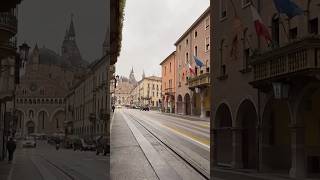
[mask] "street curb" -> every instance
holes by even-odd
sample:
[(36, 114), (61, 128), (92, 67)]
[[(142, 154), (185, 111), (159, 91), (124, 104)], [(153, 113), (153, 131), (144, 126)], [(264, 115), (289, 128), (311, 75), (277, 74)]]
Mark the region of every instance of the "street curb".
[[(179, 149), (183, 149), (180, 147), (180, 148), (173, 145), (175, 143), (168, 139), (160, 135), (156, 132), (149, 132), (152, 134), (157, 137), (162, 137), (161, 140), (158, 138), (160, 141), (170, 149), (175, 152), (179, 156), (192, 166), (198, 171), (202, 173), (207, 179), (210, 179), (210, 166), (207, 170), (205, 163), (206, 160), (201, 157), (198, 157), (197, 154), (195, 154), (189, 151), (190, 152), (186, 152)], [(197, 155), (198, 159), (202, 159), (201, 162), (203, 163), (199, 163), (197, 162), (192, 158), (190, 156), (191, 153), (193, 157)], [(150, 126), (149, 128), (145, 128), (148, 130), (151, 126), (153, 128), (156, 128), (148, 123), (145, 123), (149, 126)], [(136, 114), (135, 116), (134, 114), (133, 116), (137, 118)]]
[(129, 119), (122, 111), (121, 114), (123, 117), (134, 136), (147, 159), (153, 168), (156, 174), (160, 180), (169, 180), (167, 179), (174, 180), (178, 180), (182, 178), (168, 165), (166, 161), (159, 156), (159, 154), (154, 148), (151, 144), (142, 134), (138, 129)]
[(114, 118), (116, 111), (114, 112), (113, 113), (110, 123), (110, 134), (112, 132), (111, 129), (112, 131), (113, 121), (114, 123)]

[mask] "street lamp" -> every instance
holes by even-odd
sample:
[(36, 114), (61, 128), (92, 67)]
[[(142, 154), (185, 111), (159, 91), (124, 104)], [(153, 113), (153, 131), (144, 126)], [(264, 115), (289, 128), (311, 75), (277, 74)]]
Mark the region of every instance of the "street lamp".
[(115, 80), (114, 88), (116, 89), (117, 85), (117, 83), (119, 80), (119, 75), (116, 75)]

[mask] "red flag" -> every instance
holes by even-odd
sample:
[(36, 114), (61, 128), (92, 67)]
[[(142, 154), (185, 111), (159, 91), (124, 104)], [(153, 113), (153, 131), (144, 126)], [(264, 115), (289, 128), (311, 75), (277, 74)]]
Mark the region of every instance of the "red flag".
[(272, 41), (271, 37), (267, 28), (264, 24), (257, 10), (254, 6), (251, 5), (250, 8), (251, 8), (252, 16), (255, 28), (257, 35), (263, 37), (267, 42), (271, 42)]
[(190, 73), (191, 74), (195, 75), (195, 71), (194, 70), (190, 64), (190, 62), (188, 65)]

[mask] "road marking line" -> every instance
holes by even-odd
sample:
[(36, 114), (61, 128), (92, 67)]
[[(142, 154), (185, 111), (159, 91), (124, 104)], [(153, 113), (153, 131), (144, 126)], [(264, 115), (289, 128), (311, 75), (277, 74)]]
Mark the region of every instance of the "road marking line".
[[(160, 126), (170, 130), (175, 133), (186, 138), (199, 144), (203, 146), (209, 150), (210, 150), (210, 146), (201, 142), (197, 140), (182, 133), (172, 129), (154, 120), (152, 121)], [(140, 115), (142, 117), (147, 118), (149, 118), (143, 115)], [(149, 124), (151, 124), (147, 122), (148, 121), (144, 121), (146, 122)], [(137, 117), (136, 114), (135, 117)], [(151, 119), (153, 119), (152, 117)]]

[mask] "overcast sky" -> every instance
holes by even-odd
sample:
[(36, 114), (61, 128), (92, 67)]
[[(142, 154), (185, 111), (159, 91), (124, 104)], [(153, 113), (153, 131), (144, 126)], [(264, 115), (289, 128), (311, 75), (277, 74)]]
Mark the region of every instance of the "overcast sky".
[(210, 2), (209, 0), (127, 0), (123, 32), (122, 50), (117, 65), (117, 74), (121, 75), (128, 76), (132, 66), (134, 69), (135, 75), (137, 80), (140, 80), (144, 69), (147, 76), (154, 75), (160, 76), (161, 69), (159, 64), (172, 52), (175, 50), (174, 44), (178, 39), (192, 24), (209, 6)]
[[(24, 0), (19, 7), (19, 24), (18, 43), (20, 44), (25, 41), (34, 48), (36, 42), (40, 47), (44, 46), (55, 51), (60, 54), (62, 42), (64, 38), (65, 32), (70, 23), (70, 17), (72, 12), (74, 15), (74, 21), (76, 32), (76, 39), (83, 58), (89, 62), (102, 56), (102, 44), (105, 38), (106, 24), (106, 0)], [(136, 0), (127, 0), (131, 2)]]

